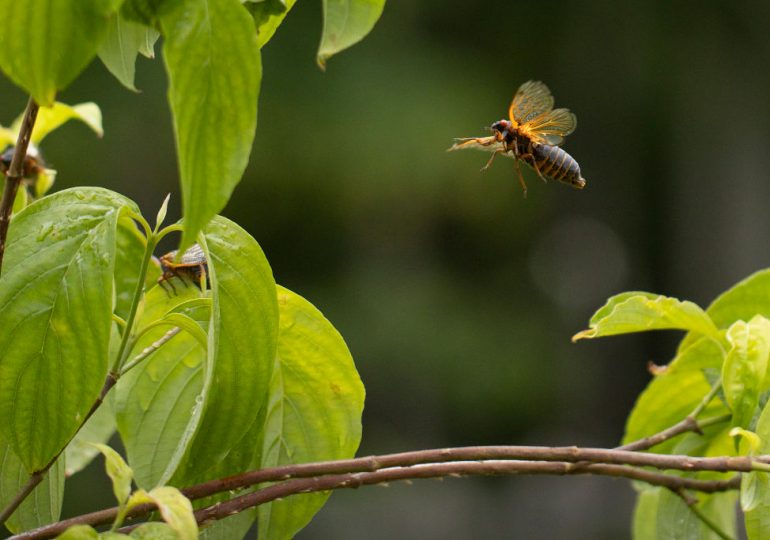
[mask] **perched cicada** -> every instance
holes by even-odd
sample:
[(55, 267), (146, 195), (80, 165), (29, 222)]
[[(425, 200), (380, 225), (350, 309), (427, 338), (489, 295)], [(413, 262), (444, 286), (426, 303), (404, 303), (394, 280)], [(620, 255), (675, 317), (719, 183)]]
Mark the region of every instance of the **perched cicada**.
[(527, 188), (518, 165), (519, 159), (531, 166), (543, 181), (549, 178), (568, 184), (577, 189), (582, 189), (586, 184), (576, 160), (560, 147), (565, 137), (574, 131), (577, 123), (575, 115), (565, 108), (553, 109), (554, 99), (546, 85), (538, 81), (528, 81), (521, 85), (514, 97), (509, 109), (509, 120), (501, 119), (490, 126), (493, 135), (485, 137), (460, 138), (449, 150), (472, 148), (493, 152), (484, 169), (488, 167), (498, 154), (515, 159), (519, 180), (526, 195)]
[(158, 281), (159, 285), (165, 289), (166, 282), (176, 294), (176, 290), (173, 284), (170, 280), (174, 277), (178, 278), (186, 285), (188, 280), (192, 282), (202, 289), (203, 289), (204, 282), (208, 288), (208, 267), (206, 257), (200, 245), (196, 244), (186, 250), (178, 261), (176, 262), (177, 250), (172, 251), (162, 255), (159, 259), (162, 274)]

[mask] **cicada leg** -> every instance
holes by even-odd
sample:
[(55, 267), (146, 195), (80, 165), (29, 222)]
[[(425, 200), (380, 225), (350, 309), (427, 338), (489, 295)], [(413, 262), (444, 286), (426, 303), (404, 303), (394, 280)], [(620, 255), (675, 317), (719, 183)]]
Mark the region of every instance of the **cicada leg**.
[(199, 287), (202, 292), (204, 292), (207, 290), (208, 280), (206, 267), (203, 263), (199, 267), (199, 277), (198, 275), (199, 283)]
[(481, 169), (482, 172), (488, 169), (492, 163), (497, 154), (504, 154), (507, 150), (503, 148), (502, 149), (498, 149), (494, 150), (490, 158), (486, 164)]
[(174, 274), (170, 272), (165, 272), (158, 280), (158, 284), (166, 293), (170, 298), (171, 294), (168, 287), (170, 287), (176, 297), (177, 293), (176, 290), (172, 282), (170, 281)]
[(519, 159), (518, 155), (515, 160), (515, 165), (517, 172), (519, 181), (521, 186), (523, 190), (523, 197), (526, 198), (527, 196), (527, 186), (524, 180), (519, 163)]
[(547, 180), (541, 172), (538, 166), (533, 154), (529, 153), (521, 154), (521, 159), (528, 159), (531, 161), (526, 161), (532, 166), (536, 173), (543, 182), (547, 184)]

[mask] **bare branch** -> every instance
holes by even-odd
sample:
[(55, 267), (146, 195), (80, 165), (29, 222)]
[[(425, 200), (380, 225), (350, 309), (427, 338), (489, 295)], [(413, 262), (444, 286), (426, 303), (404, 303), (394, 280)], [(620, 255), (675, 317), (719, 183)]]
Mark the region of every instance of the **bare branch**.
[[(739, 475), (727, 480), (701, 480), (637, 468), (642, 466), (691, 472), (699, 471), (744, 472), (752, 470), (752, 457), (699, 458), (681, 455), (665, 455), (617, 450), (571, 447), (503, 446), (472, 447), (434, 449), (352, 459), (282, 466), (253, 471), (192, 486), (181, 491), (192, 500), (270, 482), (280, 483), (201, 510), (198, 518), (206, 522), (279, 498), (301, 493), (355, 487), (399, 480), (476, 475), (507, 475), (536, 474), (559, 475), (592, 474), (634, 479), (675, 490), (692, 490), (710, 493), (738, 488), (740, 481)], [(16, 539), (50, 538), (77, 524), (102, 525), (113, 521), (117, 513), (117, 507), (79, 516), (18, 535)], [(143, 505), (132, 510), (128, 516), (135, 518), (153, 511), (152, 505)], [(770, 463), (770, 455), (753, 459), (763, 463)]]
[(2, 197), (0, 201), (0, 269), (1, 269), (5, 251), (7, 235), (14, 203), (19, 186), (23, 177), (23, 166), (33, 128), (36, 120), (39, 107), (32, 97), (30, 97), (23, 117), (14, 152), (5, 180)]

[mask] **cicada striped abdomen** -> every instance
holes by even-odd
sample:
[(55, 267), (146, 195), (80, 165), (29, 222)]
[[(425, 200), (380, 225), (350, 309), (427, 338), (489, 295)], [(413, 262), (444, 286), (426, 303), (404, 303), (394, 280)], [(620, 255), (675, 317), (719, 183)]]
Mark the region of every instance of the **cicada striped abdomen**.
[(560, 147), (548, 145), (533, 143), (532, 148), (533, 160), (537, 170), (544, 176), (573, 186), (577, 188), (584, 188), (586, 181), (582, 178), (580, 168), (576, 160)]

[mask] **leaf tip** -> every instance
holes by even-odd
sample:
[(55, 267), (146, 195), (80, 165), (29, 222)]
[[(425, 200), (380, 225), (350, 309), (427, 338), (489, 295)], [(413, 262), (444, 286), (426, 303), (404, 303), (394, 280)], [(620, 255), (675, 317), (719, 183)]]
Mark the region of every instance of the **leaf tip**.
[(591, 339), (596, 337), (596, 328), (590, 328), (579, 332), (572, 336), (571, 341), (574, 343), (580, 340), (585, 339)]

